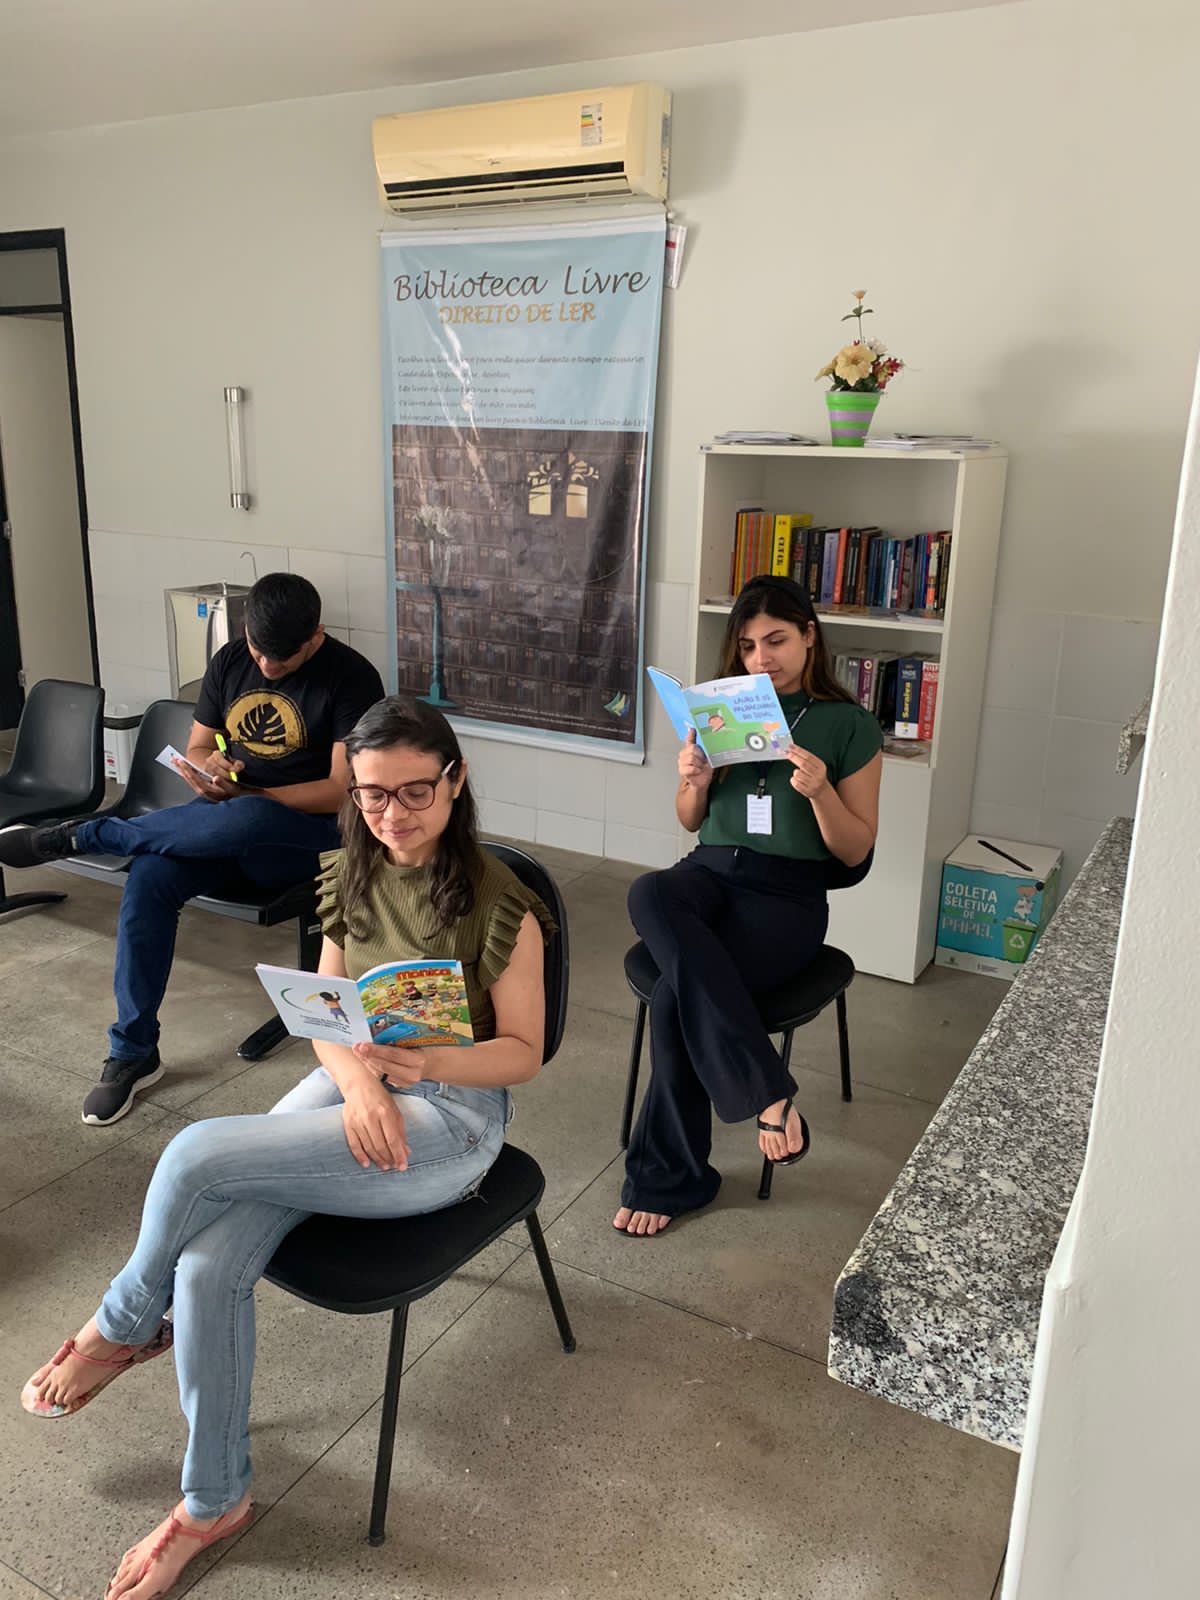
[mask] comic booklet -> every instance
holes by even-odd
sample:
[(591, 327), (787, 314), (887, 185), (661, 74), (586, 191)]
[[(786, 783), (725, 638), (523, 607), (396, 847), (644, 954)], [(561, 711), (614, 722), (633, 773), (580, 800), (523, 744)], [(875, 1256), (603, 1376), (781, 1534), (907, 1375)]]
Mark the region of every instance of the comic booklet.
[(355, 980), (260, 964), (255, 969), (290, 1035), (350, 1045), (369, 1042), (400, 1047), (458, 1046), (474, 1044), (462, 964), (455, 960), (418, 960), (381, 964)]
[(647, 667), (648, 674), (682, 744), (694, 727), (699, 745), (714, 768), (738, 762), (771, 760), (784, 757), (792, 738), (772, 681), (767, 674), (746, 674), (702, 682), (685, 689), (676, 678), (653, 667)]

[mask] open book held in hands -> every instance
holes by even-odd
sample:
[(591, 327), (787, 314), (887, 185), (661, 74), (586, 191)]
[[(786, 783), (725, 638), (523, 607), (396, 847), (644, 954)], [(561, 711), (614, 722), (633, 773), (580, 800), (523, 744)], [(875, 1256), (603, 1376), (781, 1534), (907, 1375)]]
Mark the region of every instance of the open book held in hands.
[(416, 960), (379, 965), (355, 980), (260, 964), (255, 969), (290, 1035), (344, 1044), (373, 1043), (402, 1047), (421, 1047), (470, 1045), (474, 1043), (462, 964), (456, 960)]
[(698, 744), (713, 768), (739, 762), (784, 758), (792, 738), (771, 679), (767, 674), (740, 675), (708, 681), (684, 688), (676, 678), (653, 667), (647, 667), (648, 674), (681, 742), (685, 742), (690, 731), (695, 730)]

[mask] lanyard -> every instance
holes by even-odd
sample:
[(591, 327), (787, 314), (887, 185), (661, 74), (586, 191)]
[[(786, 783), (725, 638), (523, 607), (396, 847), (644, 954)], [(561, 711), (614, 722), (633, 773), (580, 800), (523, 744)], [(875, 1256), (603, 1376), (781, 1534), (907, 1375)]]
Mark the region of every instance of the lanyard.
[[(767, 780), (772, 763), (758, 763), (756, 769), (758, 778), (755, 797), (761, 799), (765, 795)], [(812, 700), (806, 700), (804, 705), (797, 712), (788, 725), (789, 734), (793, 733), (799, 721), (806, 715), (812, 704)]]

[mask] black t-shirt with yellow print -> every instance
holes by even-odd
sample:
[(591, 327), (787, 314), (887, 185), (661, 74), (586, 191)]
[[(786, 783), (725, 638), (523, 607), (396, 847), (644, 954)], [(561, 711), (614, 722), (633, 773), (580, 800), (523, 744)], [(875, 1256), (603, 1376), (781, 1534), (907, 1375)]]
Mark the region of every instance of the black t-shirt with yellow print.
[(295, 672), (272, 682), (262, 677), (243, 638), (229, 643), (215, 654), (205, 675), (194, 712), (199, 724), (224, 732), (231, 757), (245, 762), (246, 782), (263, 789), (316, 781), (329, 777), (333, 743), (342, 742), (365, 710), (385, 694), (378, 671), (363, 655), (327, 634), (317, 652)]

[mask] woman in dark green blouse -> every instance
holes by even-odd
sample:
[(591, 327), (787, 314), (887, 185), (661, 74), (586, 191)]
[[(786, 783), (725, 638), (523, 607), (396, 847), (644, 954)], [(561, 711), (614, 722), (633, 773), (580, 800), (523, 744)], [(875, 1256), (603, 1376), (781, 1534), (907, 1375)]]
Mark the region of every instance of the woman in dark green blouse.
[(699, 846), (674, 867), (638, 878), (629, 892), (630, 917), (662, 973), (650, 1000), (651, 1078), (627, 1152), (626, 1176), (613, 1226), (635, 1236), (660, 1233), (674, 1216), (710, 1203), (720, 1186), (720, 1174), (710, 1164), (712, 1109), (726, 1123), (756, 1117), (761, 1151), (779, 1165), (798, 1161), (810, 1147), (807, 1122), (793, 1107), (796, 1086), (761, 1025), (754, 995), (796, 974), (818, 952), (828, 924), (826, 888), (851, 881), (871, 855), (877, 830), (882, 738), (878, 722), (837, 683), (818, 620), (806, 592), (788, 578), (755, 578), (741, 591), (730, 615), (718, 675), (768, 674), (788, 722), (787, 759), (730, 765), (716, 776), (691, 734), (680, 752), (676, 813), (684, 829), (699, 833)]
[(386, 959), (451, 956), (463, 962), (476, 1041), (472, 1049), (315, 1044), (320, 1066), (266, 1115), (215, 1118), (194, 1123), (170, 1142), (151, 1177), (136, 1249), (111, 1284), (93, 1318), (31, 1377), (20, 1396), (26, 1412), (45, 1420), (68, 1420), (123, 1373), (174, 1347), (181, 1404), (190, 1429), (182, 1476), (184, 1499), (161, 1525), (127, 1552), (106, 1594), (112, 1600), (131, 1592), (164, 1594), (199, 1550), (242, 1529), (251, 1519), (249, 1411), (254, 1349), (254, 1286), (282, 1238), (312, 1211), (354, 1218), (391, 1217), (436, 1211), (472, 1194), (503, 1147), (511, 1086), (531, 1078), (541, 1069), (544, 1023), (543, 938), (553, 926), (548, 912), (508, 869), (480, 849), (465, 760), (445, 717), (422, 703), (391, 698), (368, 709), (345, 741), (353, 780), (340, 819), (345, 849), (325, 858), (319, 909), (325, 936), (319, 973), (354, 978)]

